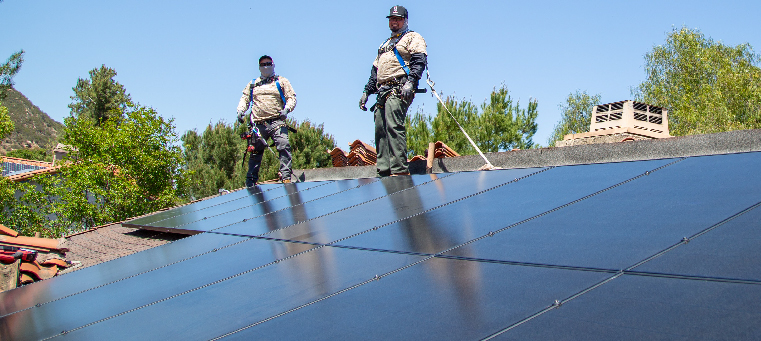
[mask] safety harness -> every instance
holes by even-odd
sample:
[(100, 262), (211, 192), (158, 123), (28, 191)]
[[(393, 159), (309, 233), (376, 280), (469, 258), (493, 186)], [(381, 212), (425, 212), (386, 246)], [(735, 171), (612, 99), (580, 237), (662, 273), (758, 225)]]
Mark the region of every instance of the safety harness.
[[(250, 91), (249, 102), (252, 103), (253, 99), (253, 92), (254, 88), (263, 85), (270, 83), (272, 78), (266, 78), (268, 79), (264, 79), (259, 82), (255, 82), (256, 80), (257, 79), (252, 80), (252, 85)], [(279, 76), (274, 76), (275, 83), (279, 93), (281, 100), (283, 104), (283, 108), (285, 108), (286, 102), (286, 101), (282, 87), (279, 81)]]
[(405, 74), (409, 75), (410, 71), (409, 67), (406, 64), (396, 47), (396, 45), (406, 34), (410, 32), (415, 32), (410, 30), (402, 32), (399, 36), (397, 41), (390, 44), (384, 47), (388, 43), (394, 38), (393, 36), (387, 39), (379, 48), (378, 52), (378, 56), (392, 49), (398, 61), (402, 68), (405, 72)]

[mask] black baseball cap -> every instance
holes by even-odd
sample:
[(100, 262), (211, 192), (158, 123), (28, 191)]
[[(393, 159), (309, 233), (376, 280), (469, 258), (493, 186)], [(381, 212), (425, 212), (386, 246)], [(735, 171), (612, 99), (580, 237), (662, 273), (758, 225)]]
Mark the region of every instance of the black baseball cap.
[(387, 17), (387, 18), (394, 17), (399, 17), (408, 18), (408, 12), (405, 7), (401, 6), (395, 6), (390, 9), (390, 13)]
[(262, 61), (262, 60), (267, 59), (274, 60), (268, 55), (264, 55), (259, 58), (259, 63), (263, 62)]

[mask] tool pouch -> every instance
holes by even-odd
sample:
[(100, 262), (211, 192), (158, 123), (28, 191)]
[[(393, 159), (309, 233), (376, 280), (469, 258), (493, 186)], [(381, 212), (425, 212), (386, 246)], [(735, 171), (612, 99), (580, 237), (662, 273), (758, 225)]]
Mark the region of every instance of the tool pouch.
[(256, 131), (250, 131), (250, 132), (242, 134), (241, 138), (247, 140), (247, 152), (251, 152), (257, 154), (262, 153), (267, 146), (267, 144), (263, 137)]

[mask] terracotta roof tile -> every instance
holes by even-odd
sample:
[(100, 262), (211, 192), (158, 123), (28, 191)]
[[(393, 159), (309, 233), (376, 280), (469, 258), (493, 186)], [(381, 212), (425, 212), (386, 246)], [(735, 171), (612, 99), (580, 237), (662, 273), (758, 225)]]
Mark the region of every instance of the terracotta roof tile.
[(18, 236), (18, 232), (5, 226), (1, 224), (0, 225), (0, 234), (3, 234), (8, 235), (12, 237), (16, 237)]
[(46, 251), (54, 250), (61, 251), (65, 251), (67, 250), (60, 245), (59, 240), (54, 239), (33, 237), (19, 236), (15, 237), (3, 235), (0, 235), (0, 245), (6, 245), (23, 247), (37, 250)]

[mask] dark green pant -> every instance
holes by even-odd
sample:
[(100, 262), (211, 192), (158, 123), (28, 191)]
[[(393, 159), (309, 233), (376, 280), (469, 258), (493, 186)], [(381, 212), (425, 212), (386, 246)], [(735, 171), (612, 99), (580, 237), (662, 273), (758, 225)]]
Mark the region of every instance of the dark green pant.
[(379, 102), (374, 112), (375, 128), (375, 141), (377, 149), (377, 167), (378, 175), (385, 176), (392, 174), (408, 172), (407, 151), (405, 121), (408, 105), (394, 94), (390, 94), (384, 102)]

